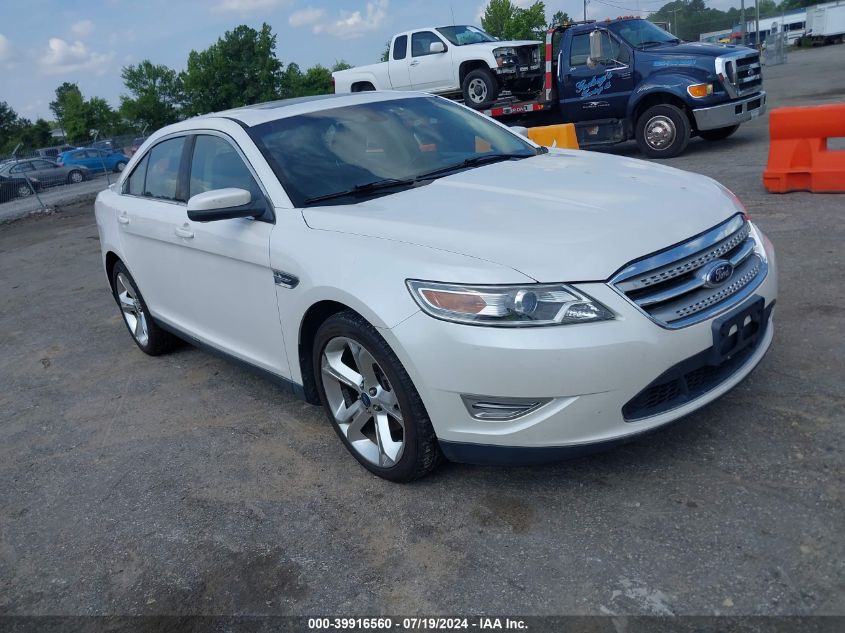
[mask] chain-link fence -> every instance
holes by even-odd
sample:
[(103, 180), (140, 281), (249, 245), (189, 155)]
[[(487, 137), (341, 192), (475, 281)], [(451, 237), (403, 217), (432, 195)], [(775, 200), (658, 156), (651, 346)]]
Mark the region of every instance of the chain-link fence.
[(69, 201), (78, 196), (87, 195), (100, 191), (113, 183), (145, 138), (130, 135), (95, 140), (80, 146), (64, 144), (24, 151), (15, 151), (12, 155), (0, 156), (0, 216), (5, 211), (11, 212), (15, 210), (28, 211), (44, 210)]

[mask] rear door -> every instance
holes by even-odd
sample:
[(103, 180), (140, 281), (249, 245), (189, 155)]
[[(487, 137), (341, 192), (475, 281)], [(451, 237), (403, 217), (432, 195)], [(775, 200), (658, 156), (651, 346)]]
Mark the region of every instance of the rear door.
[[(411, 47), (410, 76), (412, 89), (436, 92), (457, 89), (452, 66), (452, 54), (451, 49), (444, 40), (432, 31), (418, 31), (411, 34)], [(430, 50), (431, 43), (440, 42), (444, 47), (444, 52), (433, 54)]]
[(117, 219), (120, 233), (120, 242), (126, 264), (153, 315), (171, 325), (180, 326), (185, 300), (179, 264), (184, 247), (174, 229), (186, 221), (186, 199), (179, 177), (183, 154), (186, 148), (186, 136), (174, 136), (160, 141), (147, 152), (124, 183)]
[(395, 37), (391, 49), (391, 53), (388, 65), (389, 76), (392, 88), (397, 90), (410, 89), (411, 84), (409, 64), (411, 60), (408, 54), (409, 37), (408, 34), (402, 34)]
[(628, 47), (605, 29), (598, 29), (602, 35), (603, 50), (609, 62), (601, 64), (588, 64), (590, 48), (589, 40), (590, 32), (575, 34), (571, 39), (568, 56), (565, 50), (561, 58), (560, 72), (562, 79), (563, 110), (567, 121), (577, 122), (606, 119), (621, 119), (625, 117), (628, 100), (634, 86), (632, 54)]

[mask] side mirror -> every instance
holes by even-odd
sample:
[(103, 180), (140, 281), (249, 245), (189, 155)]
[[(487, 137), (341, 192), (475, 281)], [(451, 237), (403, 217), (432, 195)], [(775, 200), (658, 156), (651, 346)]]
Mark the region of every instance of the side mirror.
[(429, 53), (443, 53), (446, 49), (444, 43), (437, 41), (439, 42), (431, 42), (429, 48)]
[(604, 57), (602, 43), (602, 32), (598, 30), (593, 30), (589, 37), (590, 53), (587, 62), (588, 66), (592, 67), (598, 64), (603, 63)]
[(237, 218), (254, 217), (262, 215), (265, 210), (263, 201), (253, 201), (251, 193), (246, 190), (238, 188), (225, 188), (204, 192), (191, 197), (187, 204), (187, 213), (190, 220), (204, 222)]

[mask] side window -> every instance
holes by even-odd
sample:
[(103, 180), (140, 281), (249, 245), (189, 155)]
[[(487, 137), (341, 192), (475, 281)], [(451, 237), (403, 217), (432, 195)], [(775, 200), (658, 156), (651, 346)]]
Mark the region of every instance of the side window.
[(393, 60), (401, 60), (406, 58), (407, 52), (407, 35), (403, 35), (396, 38), (394, 42), (393, 53)]
[(144, 191), (143, 195), (155, 198), (169, 200), (176, 200), (177, 187), (182, 153), (185, 140), (184, 136), (164, 141), (156, 145), (150, 150)]
[(147, 153), (138, 164), (129, 177), (126, 185), (125, 192), (131, 195), (140, 196), (144, 195), (144, 188), (148, 162), (149, 158), (149, 153)]
[(45, 160), (38, 160), (33, 162), (36, 169), (50, 169), (56, 166), (52, 163)]
[(432, 31), (420, 31), (412, 34), (412, 57), (418, 57), (432, 54), (430, 51), (430, 44), (436, 42), (442, 42)]
[[(619, 57), (620, 55), (620, 45), (606, 30), (602, 30), (602, 47), (604, 56), (617, 62), (621, 61)], [(623, 50), (628, 51), (625, 49), (621, 49)]]
[(229, 142), (220, 137), (208, 135), (197, 135), (191, 164), (189, 197), (201, 193), (212, 190), (233, 187), (247, 190), (256, 198), (261, 196), (260, 190), (255, 180), (240, 155)]
[(570, 51), (570, 66), (579, 66), (586, 65), (590, 50), (588, 33), (576, 35), (572, 38), (572, 40)]

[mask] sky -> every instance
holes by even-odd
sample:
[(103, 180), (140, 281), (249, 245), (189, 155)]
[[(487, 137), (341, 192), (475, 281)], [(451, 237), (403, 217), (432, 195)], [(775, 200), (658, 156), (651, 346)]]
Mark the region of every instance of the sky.
[[(456, 23), (480, 24), (480, 17), (487, 0), (0, 0), (0, 101), (6, 101), (21, 117), (53, 119), (49, 106), (56, 87), (65, 81), (77, 82), (85, 97), (102, 96), (116, 108), (124, 89), (120, 74), (123, 66), (147, 59), (182, 71), (190, 50), (202, 50), (215, 42), (224, 32), (244, 23), (256, 28), (266, 21), (277, 36), (277, 55), (283, 63), (297, 62), (303, 69), (318, 63), (328, 67), (340, 58), (354, 65), (378, 62), (386, 41), (394, 32), (437, 25)], [(661, 6), (668, 0), (589, 0), (586, 17), (603, 19), (623, 14), (645, 15)], [(579, 20), (583, 15), (583, 0), (545, 0), (548, 17), (560, 9)], [(737, 3), (733, 0), (707, 0), (707, 6), (724, 9)], [(515, 0), (516, 5), (528, 6), (534, 0)]]

